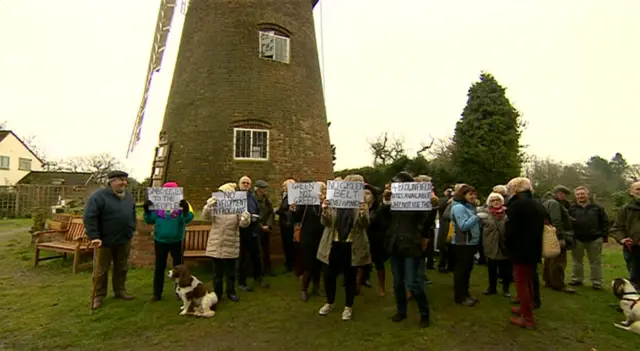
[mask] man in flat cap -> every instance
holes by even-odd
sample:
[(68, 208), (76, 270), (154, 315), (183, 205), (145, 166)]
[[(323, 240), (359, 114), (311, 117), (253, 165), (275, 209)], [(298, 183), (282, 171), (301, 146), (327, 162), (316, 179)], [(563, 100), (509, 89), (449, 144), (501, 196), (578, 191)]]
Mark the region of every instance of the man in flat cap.
[(126, 191), (128, 180), (128, 173), (121, 171), (110, 171), (107, 176), (108, 180), (106, 187), (97, 191), (88, 199), (84, 213), (83, 220), (87, 236), (93, 246), (97, 247), (97, 267), (95, 271), (94, 284), (96, 284), (96, 293), (91, 307), (95, 309), (100, 308), (107, 293), (108, 281), (108, 272), (113, 261), (112, 281), (115, 298), (126, 300), (132, 300), (133, 296), (129, 295), (125, 288), (126, 277), (128, 270), (128, 262), (131, 246), (131, 239), (136, 228), (136, 216), (135, 201), (130, 193)]
[(544, 271), (543, 276), (546, 286), (558, 291), (568, 293), (575, 293), (575, 290), (568, 288), (565, 282), (565, 271), (567, 263), (567, 251), (572, 249), (574, 243), (572, 225), (572, 219), (568, 211), (570, 204), (567, 198), (571, 193), (569, 189), (562, 185), (558, 185), (553, 189), (552, 198), (546, 200), (543, 204), (549, 216), (551, 224), (555, 227), (558, 239), (561, 245), (561, 252), (559, 256), (549, 259), (545, 259), (543, 267)]

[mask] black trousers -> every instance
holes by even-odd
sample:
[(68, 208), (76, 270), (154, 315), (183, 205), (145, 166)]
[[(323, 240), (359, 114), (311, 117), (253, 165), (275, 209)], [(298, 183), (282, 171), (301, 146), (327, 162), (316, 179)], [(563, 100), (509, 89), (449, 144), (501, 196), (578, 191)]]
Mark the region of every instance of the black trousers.
[(153, 285), (153, 293), (156, 298), (161, 298), (162, 296), (164, 285), (165, 273), (167, 266), (168, 255), (171, 254), (174, 267), (182, 263), (182, 242), (172, 243), (169, 244), (156, 241), (154, 243), (155, 259), (155, 263)]
[(329, 260), (329, 265), (325, 265), (324, 280), (325, 290), (328, 304), (333, 304), (335, 300), (337, 288), (337, 278), (341, 273), (344, 275), (346, 300), (345, 307), (352, 307), (353, 305), (356, 293), (357, 267), (352, 267), (351, 251), (353, 244), (349, 243), (333, 242)]
[(214, 291), (219, 298), (223, 295), (223, 279), (225, 279), (226, 289), (227, 295), (235, 295), (235, 273), (236, 269), (237, 259), (231, 259), (213, 258), (213, 277)]
[(271, 232), (262, 232), (260, 236), (260, 245), (262, 261), (262, 269), (265, 275), (271, 273), (271, 259), (270, 246)]
[(478, 245), (454, 245), (455, 258), (454, 277), (454, 296), (455, 302), (460, 303), (471, 297), (469, 290), (470, 278), (474, 263), (474, 256), (478, 250)]
[[(247, 286), (247, 278), (249, 269), (251, 269), (252, 274), (255, 281), (259, 281), (263, 278), (262, 267), (262, 262), (260, 252), (260, 239), (250, 234), (240, 234), (240, 264), (238, 277), (239, 285), (243, 286)], [(251, 262), (251, 266), (249, 268), (249, 262)]]
[(488, 259), (487, 262), (489, 282), (489, 290), (496, 291), (497, 289), (498, 278), (502, 279), (502, 284), (503, 292), (509, 291), (509, 287), (513, 280), (513, 271), (511, 262), (507, 259), (503, 260), (496, 260)]
[(294, 234), (293, 228), (285, 227), (281, 227), (281, 235), (283, 251), (285, 257), (285, 261), (284, 263), (287, 271), (291, 271), (294, 269), (295, 261), (295, 254), (293, 238)]

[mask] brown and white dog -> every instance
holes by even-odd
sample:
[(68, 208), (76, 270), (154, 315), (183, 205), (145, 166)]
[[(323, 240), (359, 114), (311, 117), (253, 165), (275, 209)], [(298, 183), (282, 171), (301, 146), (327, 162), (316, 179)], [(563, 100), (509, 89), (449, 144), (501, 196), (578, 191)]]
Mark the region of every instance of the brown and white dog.
[(620, 299), (620, 306), (627, 319), (620, 323), (615, 323), (614, 326), (621, 329), (633, 332), (640, 335), (640, 294), (629, 280), (622, 278), (617, 278), (613, 280), (612, 285), (614, 295)]
[(190, 273), (189, 269), (184, 265), (178, 265), (168, 272), (168, 277), (172, 279), (177, 283), (176, 292), (183, 302), (180, 315), (192, 314), (199, 317), (213, 317), (215, 314), (215, 308), (218, 301), (217, 295), (213, 292), (207, 289), (201, 281)]

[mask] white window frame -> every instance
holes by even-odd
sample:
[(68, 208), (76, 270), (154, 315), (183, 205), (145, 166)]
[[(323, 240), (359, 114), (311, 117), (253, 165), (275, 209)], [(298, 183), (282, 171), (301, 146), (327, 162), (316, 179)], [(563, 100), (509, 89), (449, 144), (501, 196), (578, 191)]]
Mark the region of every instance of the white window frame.
[[(265, 161), (269, 160), (270, 152), (270, 138), (270, 131), (267, 129), (238, 128), (237, 128), (233, 128), (233, 158), (236, 160), (244, 160)], [(237, 140), (237, 132), (250, 132), (250, 146), (252, 150), (254, 146), (254, 133), (266, 133), (266, 158), (258, 157), (253, 157), (251, 150), (249, 151), (250, 155), (249, 157), (237, 156), (236, 152)]]
[[(7, 170), (11, 169), (10, 168), (10, 157), (8, 156), (0, 156), (0, 169)], [(6, 161), (6, 166), (3, 164), (5, 159)]]
[(265, 31), (259, 30), (259, 57), (265, 59), (288, 64), (290, 63), (290, 38), (277, 34), (273, 31)]
[[(26, 158), (19, 158), (18, 170), (23, 171), (31, 171), (32, 169), (32, 159)], [(22, 167), (22, 163), (24, 162), (28, 162), (29, 167)]]

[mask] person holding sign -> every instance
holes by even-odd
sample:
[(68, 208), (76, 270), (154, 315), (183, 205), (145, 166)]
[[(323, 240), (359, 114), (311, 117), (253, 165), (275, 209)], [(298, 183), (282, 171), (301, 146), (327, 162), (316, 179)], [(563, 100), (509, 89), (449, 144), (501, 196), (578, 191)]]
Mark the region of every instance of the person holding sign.
[[(186, 225), (192, 221), (194, 217), (191, 207), (186, 200), (180, 199), (177, 204), (179, 208), (171, 210), (164, 209), (150, 210), (155, 204), (150, 200), (146, 200), (143, 206), (144, 212), (143, 218), (146, 224), (154, 225), (154, 240), (155, 262), (153, 284), (153, 294), (152, 301), (157, 301), (162, 299), (163, 288), (168, 255), (171, 254), (173, 267), (182, 264), (182, 243), (184, 236)], [(178, 184), (174, 182), (168, 182), (163, 185), (163, 188), (155, 188), (172, 190), (178, 188)]]
[[(385, 243), (390, 256), (393, 278), (393, 282), (397, 311), (392, 318), (392, 322), (400, 322), (407, 318), (407, 287), (418, 306), (420, 317), (420, 328), (427, 328), (430, 324), (430, 313), (428, 300), (424, 290), (424, 272), (422, 268), (425, 264), (424, 256), (430, 236), (429, 211), (392, 209), (392, 184), (401, 184), (395, 188), (402, 188), (402, 183), (414, 183), (413, 177), (405, 172), (400, 172), (392, 180), (391, 184), (387, 184), (383, 193), (383, 203), (379, 208), (377, 214), (388, 228)], [(430, 192), (427, 196), (430, 205)]]
[(368, 283), (369, 279), (370, 273), (374, 267), (377, 273), (378, 285), (378, 293), (381, 297), (386, 295), (385, 288), (385, 282), (386, 274), (385, 263), (388, 259), (388, 255), (384, 243), (384, 237), (387, 229), (385, 225), (376, 214), (380, 203), (379, 198), (380, 190), (369, 184), (365, 184), (365, 194), (364, 198), (369, 209), (370, 223), (367, 229), (367, 233), (370, 245), (370, 249), (372, 257), (372, 265), (363, 268), (364, 274), (358, 283), (369, 287)]
[[(322, 209), (320, 204), (316, 205), (297, 205), (293, 202), (290, 206), (295, 223), (298, 223), (297, 235), (294, 236), (294, 240), (298, 243), (299, 263), (301, 290), (300, 297), (301, 301), (306, 302), (309, 296), (308, 291), (310, 283), (313, 283), (311, 295), (320, 296), (320, 283), (322, 264), (316, 257), (324, 229), (321, 218)], [(326, 196), (326, 185), (322, 182), (317, 182), (321, 192), (318, 195), (320, 202), (324, 201)], [(303, 182), (295, 184), (303, 184), (307, 185), (313, 182)]]
[[(337, 287), (337, 277), (341, 272), (344, 276), (345, 283), (346, 303), (341, 317), (344, 322), (352, 319), (352, 308), (356, 293), (357, 268), (371, 263), (371, 255), (366, 230), (369, 224), (369, 211), (366, 203), (362, 202), (359, 208), (339, 208), (329, 207), (329, 202), (325, 199), (322, 204), (322, 223), (325, 227), (317, 253), (317, 259), (325, 264), (324, 283), (327, 296), (326, 304), (319, 310), (319, 314), (323, 316), (328, 315), (333, 309)], [(363, 182), (363, 178), (358, 175), (346, 176), (345, 181), (356, 182)]]
[[(239, 302), (235, 289), (235, 278), (236, 266), (240, 253), (240, 228), (245, 228), (249, 226), (251, 218), (249, 212), (246, 211), (241, 214), (214, 214), (213, 210), (218, 204), (218, 200), (213, 196), (207, 200), (203, 210), (203, 219), (212, 221), (212, 225), (208, 239), (205, 255), (212, 258), (214, 274), (213, 277), (214, 291), (220, 300), (223, 295), (223, 278), (226, 278), (226, 294), (229, 299), (234, 302)], [(218, 188), (219, 192), (228, 193), (235, 192), (236, 183), (227, 183)]]

